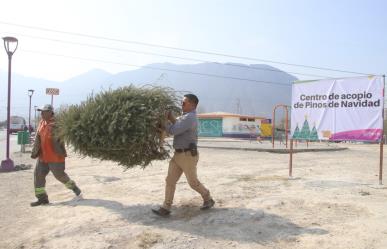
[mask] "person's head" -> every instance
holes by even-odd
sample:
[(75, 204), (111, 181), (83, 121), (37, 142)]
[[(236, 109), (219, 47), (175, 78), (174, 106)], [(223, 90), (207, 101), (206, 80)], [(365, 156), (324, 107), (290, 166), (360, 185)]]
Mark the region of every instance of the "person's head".
[(54, 111), (52, 105), (48, 104), (45, 105), (41, 108), (40, 108), (36, 110), (41, 111), (41, 115), (42, 119), (46, 121), (50, 120), (53, 116), (54, 115)]
[(183, 112), (190, 112), (196, 109), (197, 106), (199, 102), (199, 100), (197, 96), (193, 94), (187, 94), (183, 96), (185, 97), (184, 98), (182, 104), (182, 108)]

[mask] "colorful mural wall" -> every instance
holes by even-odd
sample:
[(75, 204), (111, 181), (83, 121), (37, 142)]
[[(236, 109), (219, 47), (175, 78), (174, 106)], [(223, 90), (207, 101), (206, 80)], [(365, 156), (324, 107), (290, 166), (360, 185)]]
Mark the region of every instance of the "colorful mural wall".
[(218, 117), (204, 114), (202, 117), (199, 114), (199, 126), (198, 128), (199, 136), (204, 137), (225, 137), (246, 138), (269, 137), (271, 136), (271, 119), (256, 118), (251, 116), (244, 116), (233, 114), (232, 116), (231, 114)]

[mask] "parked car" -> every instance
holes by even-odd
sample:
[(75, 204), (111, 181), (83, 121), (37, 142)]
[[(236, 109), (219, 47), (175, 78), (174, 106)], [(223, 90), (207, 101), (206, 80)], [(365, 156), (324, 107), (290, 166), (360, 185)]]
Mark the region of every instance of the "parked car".
[(26, 127), (26, 122), (24, 118), (19, 116), (11, 116), (10, 119), (10, 133), (15, 133), (19, 131), (23, 131), (28, 129), (27, 125)]

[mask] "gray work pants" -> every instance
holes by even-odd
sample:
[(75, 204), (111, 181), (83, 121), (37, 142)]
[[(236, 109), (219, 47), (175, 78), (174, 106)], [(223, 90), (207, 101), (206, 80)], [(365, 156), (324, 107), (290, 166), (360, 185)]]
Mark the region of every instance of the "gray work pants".
[(75, 187), (75, 182), (71, 180), (67, 174), (65, 172), (65, 163), (44, 163), (39, 160), (37, 160), (37, 161), (34, 173), (34, 177), (35, 195), (38, 199), (43, 197), (47, 198), (47, 194), (45, 190), (46, 178), (46, 177), (50, 171), (52, 172), (55, 178), (64, 184), (67, 188), (72, 189)]

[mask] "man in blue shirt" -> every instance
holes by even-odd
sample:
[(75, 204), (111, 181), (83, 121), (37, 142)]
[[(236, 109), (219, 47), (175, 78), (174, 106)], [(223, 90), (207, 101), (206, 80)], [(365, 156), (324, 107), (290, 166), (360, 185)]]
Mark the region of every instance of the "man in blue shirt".
[(160, 216), (169, 216), (173, 201), (176, 185), (182, 173), (184, 173), (191, 188), (198, 192), (202, 196), (203, 200), (202, 210), (208, 209), (213, 207), (215, 203), (213, 199), (211, 198), (209, 190), (205, 188), (198, 179), (197, 174), (197, 164), (199, 159), (199, 155), (197, 149), (197, 132), (198, 122), (196, 112), (196, 108), (199, 101), (197, 97), (193, 94), (185, 94), (182, 104), (183, 115), (176, 119), (170, 112), (168, 115), (168, 119), (170, 123), (166, 125), (166, 130), (169, 134), (174, 135), (173, 143), (173, 147), (175, 150), (174, 155), (169, 163), (168, 174), (166, 179), (165, 198), (163, 205), (158, 209), (151, 209), (154, 213)]

